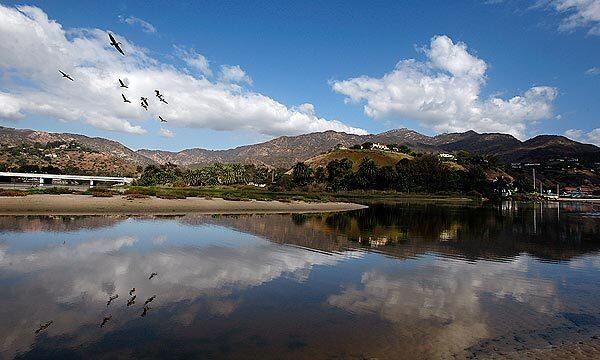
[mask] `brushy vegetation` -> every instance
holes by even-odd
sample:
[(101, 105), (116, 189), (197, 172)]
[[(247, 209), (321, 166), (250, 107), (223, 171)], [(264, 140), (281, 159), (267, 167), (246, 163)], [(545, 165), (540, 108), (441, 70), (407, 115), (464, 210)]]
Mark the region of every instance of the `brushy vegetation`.
[(93, 187), (81, 193), (84, 195), (91, 195), (94, 197), (111, 197), (115, 195), (120, 195), (120, 192), (107, 188)]
[[(409, 157), (404, 157), (393, 166), (378, 166), (374, 160), (367, 157), (363, 158), (356, 167), (350, 159), (333, 159), (324, 167), (313, 168), (302, 162), (295, 164), (290, 173), (282, 169), (277, 170), (258, 167), (253, 165), (231, 164), (214, 164), (200, 169), (186, 170), (172, 164), (157, 166), (148, 166), (134, 185), (127, 188), (125, 194), (138, 194), (173, 199), (180, 199), (188, 197), (208, 197), (242, 201), (252, 199), (260, 200), (309, 201), (323, 201), (357, 199), (386, 199), (410, 195), (446, 197), (455, 196), (478, 198), (499, 198), (511, 185), (509, 179), (500, 176), (492, 180), (487, 178), (486, 171), (496, 170), (495, 160), (466, 154), (459, 154), (457, 162), (448, 163), (440, 160), (435, 154), (413, 154)], [(263, 184), (262, 187), (244, 185), (244, 184)], [(520, 186), (528, 185), (515, 182)]]
[(18, 190), (6, 189), (0, 189), (0, 197), (13, 197), (26, 196), (27, 194), (27, 192)]
[(27, 189), (27, 193), (32, 194), (47, 194), (52, 195), (71, 194), (75, 193), (75, 191), (66, 187), (60, 187), (54, 186), (56, 187), (40, 187)]
[[(451, 197), (490, 198), (500, 198), (507, 189), (526, 188), (530, 186), (525, 179), (518, 178), (512, 183), (498, 167), (494, 159), (462, 153), (457, 154), (457, 162), (443, 162), (436, 155), (411, 153), (405, 156), (409, 149), (400, 149), (396, 154), (402, 158), (394, 165), (378, 166), (377, 162), (368, 157), (362, 158), (357, 166), (347, 158), (333, 159), (325, 166), (312, 167), (300, 161), (289, 171), (252, 165), (234, 164), (214, 164), (198, 169), (182, 169), (172, 164), (148, 166), (133, 185), (120, 188), (92, 188), (80, 193), (97, 197), (107, 197), (122, 194), (129, 199), (155, 197), (166, 199), (204, 198), (208, 199), (217, 198), (239, 201), (259, 200), (298, 201), (313, 202), (390, 200), (409, 197), (435, 199)], [(67, 188), (44, 187), (29, 190), (25, 193), (39, 194), (79, 193)], [(501, 174), (491, 181), (486, 173)]]

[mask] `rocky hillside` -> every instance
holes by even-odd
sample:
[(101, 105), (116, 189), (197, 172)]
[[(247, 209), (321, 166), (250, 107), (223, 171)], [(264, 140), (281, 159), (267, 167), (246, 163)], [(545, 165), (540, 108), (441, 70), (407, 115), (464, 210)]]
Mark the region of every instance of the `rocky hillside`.
[(584, 144), (556, 135), (541, 135), (523, 142), (508, 134), (492, 133), (481, 134), (474, 131), (459, 133), (442, 134), (432, 137), (407, 129), (397, 129), (378, 134), (364, 135), (362, 136), (331, 131), (294, 136), (284, 136), (262, 143), (225, 150), (214, 151), (196, 148), (175, 152), (152, 150), (139, 150), (138, 153), (160, 163), (170, 162), (185, 166), (197, 166), (213, 162), (236, 162), (262, 164), (278, 167), (289, 167), (298, 161), (303, 161), (327, 151), (339, 144), (349, 146), (366, 142), (378, 142), (390, 144), (406, 145), (417, 152), (452, 152), (463, 150), (482, 155), (494, 155), (504, 162), (527, 161), (543, 161), (557, 157), (577, 157), (581, 160), (589, 160), (600, 156), (600, 147), (588, 144)]
[[(114, 160), (115, 165), (126, 162), (129, 170), (133, 167), (144, 166), (157, 163), (162, 164), (169, 162), (188, 167), (196, 167), (216, 162), (236, 162), (288, 168), (296, 162), (303, 161), (326, 152), (339, 144), (349, 146), (366, 142), (405, 145), (418, 152), (452, 152), (463, 150), (482, 155), (494, 155), (504, 162), (544, 161), (556, 157), (575, 157), (582, 161), (597, 161), (600, 156), (600, 147), (588, 144), (584, 144), (556, 135), (541, 135), (525, 141), (521, 141), (508, 134), (490, 133), (481, 134), (473, 131), (461, 133), (442, 134), (432, 137), (407, 129), (397, 129), (378, 134), (364, 135), (363, 136), (332, 131), (293, 136), (282, 136), (263, 143), (248, 145), (226, 150), (208, 150), (200, 148), (187, 149), (177, 152), (145, 149), (134, 151), (115, 141), (105, 139), (74, 134), (14, 129), (0, 126), (0, 147), (5, 149), (21, 144), (33, 145), (37, 143), (44, 145), (50, 142), (76, 142), (86, 149), (102, 155), (102, 161), (107, 164)], [(86, 164), (93, 160), (95, 156), (86, 156)], [(68, 165), (78, 167), (77, 161)], [(116, 170), (107, 167), (111, 172)]]
[(366, 137), (362, 136), (332, 131), (294, 136), (282, 136), (263, 143), (238, 147), (233, 149), (212, 151), (198, 148), (188, 149), (178, 152), (173, 152), (149, 150), (139, 150), (138, 153), (160, 162), (170, 162), (180, 165), (188, 166), (201, 165), (213, 162), (235, 162), (261, 164), (278, 167), (288, 167), (296, 162), (305, 160), (313, 156), (329, 150), (338, 143), (348, 146), (366, 141)]
[(17, 129), (4, 127), (0, 127), (0, 144), (4, 149), (8, 146), (16, 146), (22, 144), (32, 145), (38, 143), (45, 145), (50, 142), (65, 142), (63, 143), (75, 142), (86, 148), (102, 154), (110, 158), (118, 159), (136, 165), (145, 166), (154, 162), (154, 161), (132, 150), (118, 142), (98, 137), (90, 137), (78, 134), (62, 133), (53, 133), (42, 131), (23, 129)]

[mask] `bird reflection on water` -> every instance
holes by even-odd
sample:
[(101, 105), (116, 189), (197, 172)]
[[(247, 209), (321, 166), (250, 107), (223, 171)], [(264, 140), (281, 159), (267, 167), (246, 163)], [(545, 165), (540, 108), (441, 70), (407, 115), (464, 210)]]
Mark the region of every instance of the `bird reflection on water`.
[[(398, 353), (433, 358), (479, 354), (490, 357), (497, 356), (492, 345), (505, 353), (521, 347), (533, 349), (553, 343), (587, 343), (599, 332), (600, 291), (598, 287), (599, 219), (588, 216), (585, 207), (545, 206), (544, 211), (524, 204), (485, 207), (402, 204), (398, 205), (374, 205), (363, 211), (330, 214), (149, 217), (0, 217), (0, 290), (11, 295), (0, 299), (0, 332), (2, 357), (38, 357), (42, 354), (68, 351), (70, 355), (84, 357), (101, 352), (108, 357), (122, 351), (157, 358), (150, 344), (167, 345), (174, 356), (212, 354), (216, 357), (240, 357), (251, 353), (263, 358), (281, 356), (315, 358), (344, 354), (388, 358)], [(107, 311), (106, 301), (116, 295), (129, 295), (130, 304), (114, 301)], [(48, 319), (54, 320), (39, 337), (30, 330)], [(57, 246), (57, 239), (68, 239), (69, 247)], [(33, 290), (39, 295), (35, 301), (28, 296)], [(145, 300), (143, 304), (134, 304), (138, 297)], [(160, 235), (163, 241), (152, 240)]]

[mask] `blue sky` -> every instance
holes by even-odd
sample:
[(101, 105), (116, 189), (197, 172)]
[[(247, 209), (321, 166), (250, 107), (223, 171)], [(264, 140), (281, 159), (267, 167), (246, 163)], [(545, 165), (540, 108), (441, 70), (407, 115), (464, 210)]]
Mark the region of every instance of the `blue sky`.
[[(59, 63), (44, 61), (35, 63), (35, 71), (23, 65), (18, 57), (0, 60), (0, 105), (7, 109), (0, 120), (2, 126), (73, 132), (116, 139), (131, 147), (176, 150), (192, 147), (220, 149), (266, 140), (276, 136), (331, 129), (375, 133), (404, 126), (431, 135), (442, 132), (467, 130), (507, 132), (524, 139), (541, 133), (566, 134), (581, 141), (600, 143), (600, 65), (600, 5), (597, 0), (519, 1), (472, 1), (456, 2), (398, 1), (360, 2), (356, 1), (298, 2), (270, 1), (255, 3), (245, 1), (135, 2), (27, 1), (65, 29), (65, 42), (80, 38), (92, 38), (85, 48), (66, 49), (91, 56), (64, 57)], [(125, 94), (133, 98), (135, 110), (120, 111), (120, 88), (101, 89), (92, 86), (108, 77), (96, 73), (106, 64), (124, 60), (113, 56), (109, 45), (103, 43), (106, 30), (127, 41), (124, 46), (135, 64), (110, 65), (116, 74), (135, 69), (141, 80), (154, 75), (171, 106), (152, 103), (150, 112), (143, 112), (135, 102), (142, 88)], [(0, 28), (4, 45), (10, 36), (21, 36), (22, 20), (40, 22), (33, 11), (13, 8), (21, 2), (2, 1), (5, 16), (15, 16), (19, 21)], [(50, 67), (64, 66), (80, 81), (69, 89)], [(201, 55), (209, 62), (209, 74), (184, 59), (196, 59)], [(115, 102), (91, 103), (91, 98), (108, 91)], [(169, 116), (169, 123), (161, 127), (155, 117), (160, 112)], [(42, 48), (39, 59), (53, 58), (51, 51)], [(186, 75), (202, 81), (193, 85), (185, 84)], [(37, 51), (39, 41), (31, 41), (29, 53)], [(152, 97), (152, 84), (148, 84), (143, 95)], [(221, 66), (244, 71), (223, 72)], [(52, 110), (39, 104), (45, 101), (53, 104)], [(105, 47), (101, 55), (94, 46)], [(47, 72), (36, 69), (48, 65)]]

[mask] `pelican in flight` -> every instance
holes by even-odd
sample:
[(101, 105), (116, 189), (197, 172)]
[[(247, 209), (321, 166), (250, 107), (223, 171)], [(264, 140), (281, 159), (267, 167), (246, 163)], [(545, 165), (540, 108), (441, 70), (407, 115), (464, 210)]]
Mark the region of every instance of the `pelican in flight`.
[(141, 317), (145, 317), (147, 314), (148, 310), (152, 309), (151, 308), (147, 306), (144, 306), (143, 309), (143, 313), (142, 311)]
[(130, 297), (136, 290), (135, 286), (134, 288), (132, 288), (129, 292)]
[(153, 272), (153, 274), (152, 272), (149, 278), (150, 280), (159, 274), (155, 273), (157, 272)]
[[(165, 122), (166, 124), (167, 120), (164, 119), (160, 116), (158, 116), (158, 117), (160, 121), (161, 122)], [(152, 277), (151, 275), (150, 280)]]
[(148, 305), (151, 302), (156, 298), (156, 295), (154, 295), (152, 296), (145, 301), (144, 306)]
[(166, 104), (167, 104), (169, 103), (165, 100), (164, 99), (163, 94), (160, 93), (159, 90), (155, 90), (156, 97), (162, 102)]
[(66, 78), (72, 81), (74, 81), (74, 80), (71, 76), (60, 70), (59, 71), (62, 75), (62, 77)]
[(126, 103), (131, 103), (131, 101), (127, 99), (124, 95), (123, 93), (122, 95), (123, 101)]
[(136, 295), (132, 295), (134, 296), (132, 297), (128, 300), (127, 305), (128, 307), (134, 304), (135, 304), (135, 300), (137, 296)]
[(35, 334), (37, 334), (42, 331), (48, 328), (53, 322), (54, 321), (49, 321), (44, 324), (40, 325), (40, 326), (36, 331), (35, 329)]
[(103, 320), (101, 324), (100, 325), (101, 328), (110, 320), (112, 319), (112, 315), (110, 315), (108, 316), (103, 318)]
[(108, 36), (109, 34), (110, 41), (110, 45), (114, 46), (122, 55), (125, 55), (123, 51), (120, 46), (121, 43), (116, 41), (116, 40), (113, 36), (113, 35), (109, 33)]
[(107, 308), (112, 302), (112, 301), (118, 298), (118, 294), (117, 294), (113, 296), (110, 296), (108, 301), (107, 302)]
[(119, 83), (121, 88), (128, 88), (128, 86), (124, 84), (124, 82), (120, 79), (118, 79)]

